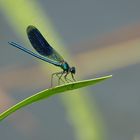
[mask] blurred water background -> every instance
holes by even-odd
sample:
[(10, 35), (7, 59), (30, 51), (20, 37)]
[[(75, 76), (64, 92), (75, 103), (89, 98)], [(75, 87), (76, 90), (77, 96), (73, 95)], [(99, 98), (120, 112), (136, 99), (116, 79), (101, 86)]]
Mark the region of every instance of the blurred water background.
[[(40, 9), (49, 19), (56, 33), (59, 34), (59, 39), (63, 42), (64, 46), (73, 62), (70, 62), (71, 66), (73, 63), (76, 65), (77, 71), (81, 76), (77, 75), (77, 79), (86, 79), (109, 74), (113, 74), (113, 78), (98, 85), (97, 86), (88, 88), (88, 92), (83, 93), (85, 98), (89, 98), (88, 103), (93, 114), (94, 121), (96, 120), (94, 116), (94, 110), (97, 115), (97, 122), (102, 128), (100, 128), (102, 137), (98, 139), (115, 140), (140, 140), (140, 109), (139, 111), (140, 103), (139, 81), (140, 77), (140, 22), (140, 1), (136, 0), (85, 0), (87, 1), (81, 0), (43, 0), (37, 1), (31, 0), (29, 4), (31, 5), (36, 3), (36, 13), (30, 13), (35, 16), (31, 24), (42, 23), (41, 14), (39, 19), (36, 15)], [(49, 87), (50, 81), (50, 74), (58, 70), (56, 69), (48, 72), (46, 69), (52, 67), (48, 64), (43, 64), (47, 67), (43, 70), (38, 61), (34, 58), (8, 45), (8, 41), (15, 41), (24, 45), (32, 49), (26, 35), (26, 29), (21, 26), (23, 35), (16, 31), (16, 27), (20, 28), (20, 24), (19, 20), (15, 26), (16, 20), (14, 16), (18, 8), (23, 8), (23, 2), (28, 3), (27, 0), (12, 1), (10, 0), (0, 0), (0, 108), (1, 112), (12, 105), (25, 98), (45, 88)], [(65, 104), (58, 95), (27, 107), (13, 114), (0, 123), (0, 139), (10, 140), (14, 140), (18, 139), (23, 140), (39, 140), (82, 140), (82, 138), (76, 136), (77, 131), (82, 132), (73, 128), (74, 121), (71, 118)], [(86, 130), (86, 125), (81, 125), (84, 134)], [(25, 13), (18, 13), (22, 19)], [(55, 42), (55, 38), (51, 38), (51, 42)], [(81, 114), (79, 113), (76, 120), (81, 117)], [(59, 52), (63, 50), (60, 45)], [(89, 136), (87, 140), (93, 140)], [(47, 28), (42, 32), (47, 32)], [(73, 104), (74, 100), (71, 100), (71, 104)], [(22, 40), (23, 36), (27, 39)], [(96, 130), (92, 132), (96, 134)], [(15, 7), (19, 5), (22, 7)], [(96, 105), (96, 112), (94, 109)]]

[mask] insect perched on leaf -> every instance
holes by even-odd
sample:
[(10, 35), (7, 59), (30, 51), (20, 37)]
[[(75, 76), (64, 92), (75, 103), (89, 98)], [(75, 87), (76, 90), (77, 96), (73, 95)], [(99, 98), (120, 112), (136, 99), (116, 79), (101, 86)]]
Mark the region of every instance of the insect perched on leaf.
[[(51, 87), (53, 84), (53, 78), (55, 74), (58, 78), (58, 84), (60, 84), (60, 81), (64, 82), (64, 80), (62, 80), (62, 76), (64, 76), (65, 81), (67, 82), (71, 81), (69, 82), (75, 81), (74, 75), (76, 71), (75, 67), (70, 67), (66, 61), (53, 49), (45, 39), (37, 28), (31, 25), (27, 27), (27, 34), (31, 44), (32, 44), (33, 47), (39, 54), (33, 52), (18, 44), (14, 42), (7, 42), (11, 45), (31, 55), (42, 60), (52, 64), (59, 67), (63, 69), (63, 71), (55, 73), (52, 74), (51, 79)], [(68, 79), (67, 76), (70, 72), (73, 80)]]

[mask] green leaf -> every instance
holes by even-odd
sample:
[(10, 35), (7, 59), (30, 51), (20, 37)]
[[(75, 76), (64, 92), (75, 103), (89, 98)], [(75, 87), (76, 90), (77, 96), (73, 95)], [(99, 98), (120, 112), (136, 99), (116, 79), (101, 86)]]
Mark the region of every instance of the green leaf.
[(25, 99), (11, 107), (2, 113), (0, 115), (0, 121), (2, 120), (17, 110), (23, 107), (33, 103), (34, 102), (47, 98), (50, 96), (60, 93), (64, 92), (65, 91), (72, 90), (84, 87), (91, 85), (93, 85), (109, 78), (113, 76), (111, 75), (103, 77), (101, 77), (99, 78), (86, 80), (73, 82), (72, 83), (68, 83), (63, 85), (57, 86), (53, 88), (47, 89), (37, 93)]

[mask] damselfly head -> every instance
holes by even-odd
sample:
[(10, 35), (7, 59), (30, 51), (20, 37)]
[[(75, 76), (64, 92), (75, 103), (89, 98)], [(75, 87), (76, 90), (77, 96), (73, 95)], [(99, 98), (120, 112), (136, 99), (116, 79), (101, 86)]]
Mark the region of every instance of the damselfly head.
[(76, 73), (76, 68), (75, 67), (71, 67), (70, 70), (71, 73), (74, 74)]

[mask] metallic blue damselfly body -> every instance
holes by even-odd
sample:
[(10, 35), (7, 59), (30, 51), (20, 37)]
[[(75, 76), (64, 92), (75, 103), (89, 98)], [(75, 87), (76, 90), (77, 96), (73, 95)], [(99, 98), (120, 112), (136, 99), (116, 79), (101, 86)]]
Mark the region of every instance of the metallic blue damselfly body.
[[(54, 65), (60, 67), (64, 71), (53, 73), (51, 77), (51, 87), (53, 84), (53, 77), (56, 75), (58, 78), (58, 84), (60, 84), (60, 81), (65, 82), (70, 82), (75, 81), (74, 75), (76, 71), (75, 67), (70, 67), (68, 63), (63, 59), (61, 55), (55, 51), (55, 49), (51, 47), (37, 28), (31, 25), (27, 27), (27, 35), (30, 42), (33, 47), (38, 53), (35, 53), (28, 49), (14, 42), (7, 42), (11, 45), (31, 55), (37, 58)], [(68, 79), (67, 76), (70, 72), (71, 73), (72, 79)], [(62, 76), (64, 76), (64, 80), (63, 81)]]

